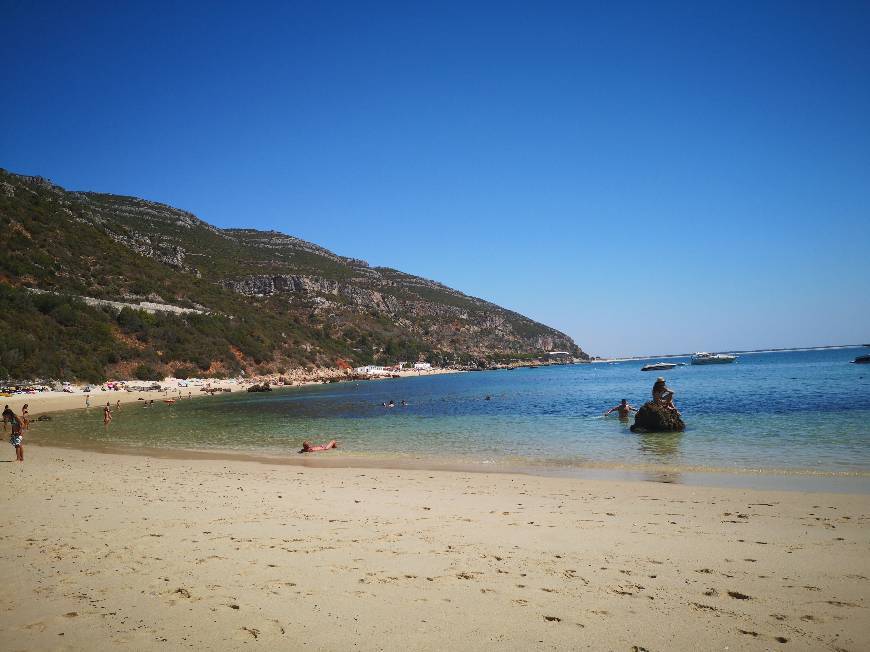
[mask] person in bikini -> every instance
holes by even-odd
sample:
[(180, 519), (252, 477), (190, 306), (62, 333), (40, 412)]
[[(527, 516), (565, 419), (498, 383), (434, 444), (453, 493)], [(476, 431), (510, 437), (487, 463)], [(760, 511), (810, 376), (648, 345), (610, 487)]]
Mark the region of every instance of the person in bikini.
[(313, 446), (307, 441), (303, 441), (302, 448), (298, 453), (302, 453), (319, 452), (324, 451), (338, 447), (338, 443), (336, 440), (332, 440), (326, 444)]
[(675, 394), (671, 389), (667, 387), (664, 377), (659, 377), (652, 388), (652, 397), (655, 402), (669, 410), (674, 410), (679, 417), (681, 415), (675, 406), (673, 401)]

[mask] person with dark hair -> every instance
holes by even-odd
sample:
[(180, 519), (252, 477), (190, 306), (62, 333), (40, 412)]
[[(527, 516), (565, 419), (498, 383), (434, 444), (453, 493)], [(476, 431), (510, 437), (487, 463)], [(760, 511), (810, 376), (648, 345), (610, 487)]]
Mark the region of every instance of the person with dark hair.
[(7, 403), (2, 413), (3, 428), (5, 433), (7, 430), (7, 423), (11, 423), (15, 416), (13, 412), (9, 407)]
[(629, 404), (626, 399), (622, 399), (619, 404), (611, 408), (604, 413), (604, 416), (607, 416), (613, 412), (618, 411), (620, 419), (628, 418), (632, 411), (636, 412), (637, 408), (634, 407)]
[(11, 422), (12, 432), (10, 438), (10, 443), (15, 447), (16, 453), (16, 461), (20, 462), (24, 461), (22, 424), (18, 417), (13, 413), (11, 413), (10, 422)]
[(338, 447), (338, 443), (336, 440), (332, 440), (326, 444), (322, 445), (318, 445), (312, 446), (308, 441), (304, 441), (302, 445), (302, 449), (298, 453), (305, 453), (325, 451), (331, 449)]
[(665, 379), (662, 377), (658, 377), (652, 389), (652, 395), (653, 399), (657, 404), (670, 410), (674, 410), (679, 417), (680, 414), (673, 402), (675, 394), (671, 389), (667, 387)]

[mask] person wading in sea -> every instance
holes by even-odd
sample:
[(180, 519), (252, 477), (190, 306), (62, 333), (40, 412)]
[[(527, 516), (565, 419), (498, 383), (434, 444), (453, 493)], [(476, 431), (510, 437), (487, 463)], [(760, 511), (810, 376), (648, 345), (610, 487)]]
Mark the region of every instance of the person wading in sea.
[(622, 399), (619, 404), (611, 408), (604, 413), (604, 416), (607, 416), (613, 412), (618, 411), (620, 419), (627, 419), (632, 411), (636, 412), (638, 409), (628, 403), (626, 399)]

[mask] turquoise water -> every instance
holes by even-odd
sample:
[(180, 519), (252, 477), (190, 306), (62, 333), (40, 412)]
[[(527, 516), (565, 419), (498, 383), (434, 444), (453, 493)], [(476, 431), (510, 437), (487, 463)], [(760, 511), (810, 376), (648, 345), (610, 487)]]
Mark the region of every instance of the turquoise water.
[[(870, 475), (870, 366), (848, 364), (862, 349), (743, 354), (736, 364), (680, 367), (665, 373), (688, 427), (684, 433), (637, 435), (615, 416), (604, 418), (600, 414), (624, 397), (636, 406), (647, 400), (657, 372), (641, 372), (642, 361), (458, 374), (284, 389), (267, 394), (234, 394), (143, 408), (140, 403), (124, 406), (108, 429), (102, 426), (100, 410), (61, 412), (51, 422), (37, 424), (39, 437), (71, 445), (113, 444), (155, 448), (218, 449), (281, 455), (295, 453), (303, 439), (319, 442), (335, 438), (342, 442), (341, 456), (406, 458), (480, 464), (554, 467), (659, 468), (693, 470), (774, 470), (839, 474)], [(407, 400), (407, 407), (383, 408), (382, 402)]]

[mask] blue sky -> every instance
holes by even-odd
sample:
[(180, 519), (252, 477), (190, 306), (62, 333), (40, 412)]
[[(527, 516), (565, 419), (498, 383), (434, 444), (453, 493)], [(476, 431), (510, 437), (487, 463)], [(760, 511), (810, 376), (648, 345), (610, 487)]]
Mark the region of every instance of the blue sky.
[(591, 354), (631, 354), (870, 341), (870, 258), (867, 254), (870, 192), (870, 3), (594, 3), (201, 3), (29, 3), (0, 0), (0, 98), (0, 167), (45, 176), (64, 186), (140, 196), (182, 207), (217, 225), (279, 229), (345, 254), (435, 279), (560, 328)]

